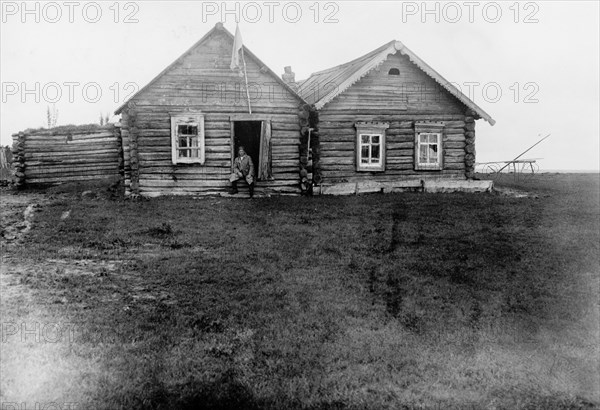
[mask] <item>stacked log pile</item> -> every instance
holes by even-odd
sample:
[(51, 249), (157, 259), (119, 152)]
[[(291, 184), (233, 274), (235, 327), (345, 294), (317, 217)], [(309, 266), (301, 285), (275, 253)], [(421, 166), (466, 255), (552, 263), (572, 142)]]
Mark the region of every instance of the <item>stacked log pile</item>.
[(67, 126), (50, 129), (27, 130), (13, 135), (14, 167), (17, 187), (21, 187), (27, 184), (55, 184), (67, 182), (93, 180), (119, 176), (120, 169), (119, 142), (119, 129), (113, 124), (106, 126)]

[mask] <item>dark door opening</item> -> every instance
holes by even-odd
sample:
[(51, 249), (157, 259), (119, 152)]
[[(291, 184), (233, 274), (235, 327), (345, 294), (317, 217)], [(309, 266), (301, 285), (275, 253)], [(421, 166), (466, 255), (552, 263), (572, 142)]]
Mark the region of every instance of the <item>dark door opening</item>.
[(255, 171), (255, 176), (258, 175), (258, 171), (260, 168), (260, 155), (261, 133), (262, 121), (234, 121), (234, 157), (238, 157), (238, 150), (240, 146), (244, 146), (246, 152), (251, 158), (253, 162)]

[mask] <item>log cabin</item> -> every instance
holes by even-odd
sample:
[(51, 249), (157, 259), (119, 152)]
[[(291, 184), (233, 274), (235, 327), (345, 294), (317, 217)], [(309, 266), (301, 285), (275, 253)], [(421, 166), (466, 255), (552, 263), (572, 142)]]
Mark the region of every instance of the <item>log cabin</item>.
[(313, 141), (318, 140), (319, 144), (311, 145), (313, 154), (312, 167), (320, 187), (320, 192), (336, 194), (421, 189), (429, 183), (459, 187), (477, 185), (473, 180), (475, 157), (475, 120), (483, 119), (493, 125), (495, 121), (487, 113), (400, 42), (393, 40), (359, 58), (332, 68), (317, 72), (298, 84), (297, 92), (318, 111), (318, 131), (315, 126)]
[(280, 78), (246, 47), (242, 45), (246, 74), (230, 68), (235, 37), (218, 22), (207, 34), (114, 112), (121, 115), (121, 137), (125, 193), (149, 196), (186, 194), (209, 195), (227, 193), (229, 186), (229, 177), (238, 147), (243, 144), (256, 165), (256, 194), (298, 194), (312, 192), (338, 194), (424, 189), (428, 182), (460, 188), (460, 181), (472, 181), (475, 161), (475, 120), (483, 119), (494, 125), (494, 120), (472, 101), (401, 43), (394, 40), (363, 56), (344, 64), (312, 74), (307, 80), (296, 83), (290, 66)]
[(241, 69), (231, 69), (234, 36), (219, 23), (207, 34), (114, 112), (121, 115), (121, 128), (125, 193), (147, 196), (190, 194), (197, 195), (226, 193), (230, 185), (229, 179), (235, 154), (242, 144), (254, 162), (257, 194), (297, 194), (301, 192), (299, 147), (302, 127), (308, 126), (308, 105), (292, 88), (243, 45), (246, 77)]

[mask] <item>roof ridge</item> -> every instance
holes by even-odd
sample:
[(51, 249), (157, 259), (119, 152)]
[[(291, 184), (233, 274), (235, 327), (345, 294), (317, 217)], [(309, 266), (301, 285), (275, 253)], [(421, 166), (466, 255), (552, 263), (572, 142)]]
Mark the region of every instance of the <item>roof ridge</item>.
[[(424, 73), (435, 82), (442, 86), (446, 91), (466, 107), (471, 109), (481, 118), (494, 125), (496, 121), (473, 101), (419, 57), (400, 41), (393, 40), (380, 47), (354, 60), (313, 74), (302, 83), (298, 90), (304, 99), (312, 99), (316, 96), (312, 102), (318, 111), (385, 61), (389, 55), (399, 53), (404, 56), (408, 57), (409, 61), (414, 64)], [(335, 84), (332, 89), (319, 87), (320, 81), (326, 84)], [(321, 96), (320, 91), (326, 91)], [(354, 63), (360, 63), (353, 67)]]
[(317, 75), (329, 72), (335, 69), (341, 68), (341, 67), (349, 65), (369, 56), (371, 54), (376, 54), (381, 51), (382, 51), (386, 48), (391, 44), (396, 42), (396, 40), (391, 40), (390, 42), (386, 43), (378, 48), (367, 53), (350, 61), (322, 70), (312, 73), (307, 79), (314, 75)]

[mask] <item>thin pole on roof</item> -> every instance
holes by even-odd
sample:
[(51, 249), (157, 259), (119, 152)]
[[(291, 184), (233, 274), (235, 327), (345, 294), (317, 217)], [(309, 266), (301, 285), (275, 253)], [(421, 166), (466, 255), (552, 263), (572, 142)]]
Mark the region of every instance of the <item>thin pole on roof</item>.
[(248, 83), (247, 73), (246, 68), (246, 64), (244, 55), (244, 51), (243, 46), (241, 50), (242, 60), (243, 64), (245, 81), (248, 106), (249, 114), (252, 114), (250, 98), (249, 94)]

